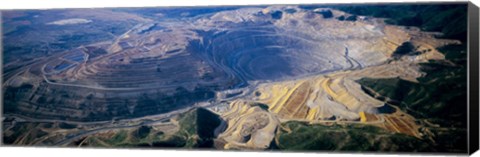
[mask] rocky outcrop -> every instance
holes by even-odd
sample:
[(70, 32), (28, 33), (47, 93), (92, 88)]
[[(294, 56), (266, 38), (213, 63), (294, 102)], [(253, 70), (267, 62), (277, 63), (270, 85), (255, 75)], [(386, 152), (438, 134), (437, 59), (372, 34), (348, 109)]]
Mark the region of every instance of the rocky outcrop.
[(221, 133), (216, 141), (216, 147), (222, 149), (264, 149), (269, 148), (275, 135), (277, 127), (280, 123), (278, 119), (272, 114), (267, 111), (261, 104), (240, 100), (236, 100), (230, 103), (229, 110), (221, 115), (221, 116), (226, 122), (227, 127), (225, 131)]

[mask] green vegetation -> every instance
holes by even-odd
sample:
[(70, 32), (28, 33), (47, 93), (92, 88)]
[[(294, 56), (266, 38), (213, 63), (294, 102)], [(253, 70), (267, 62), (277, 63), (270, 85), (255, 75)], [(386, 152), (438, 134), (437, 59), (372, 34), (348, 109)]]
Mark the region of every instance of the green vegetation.
[(167, 135), (161, 131), (157, 131), (149, 126), (141, 126), (132, 131), (130, 131), (123, 129), (118, 131), (110, 138), (106, 138), (99, 136), (90, 136), (88, 140), (89, 143), (84, 144), (84, 146), (98, 146), (109, 147), (113, 146), (122, 147), (174, 147), (197, 148), (212, 148), (213, 145), (214, 133), (215, 128), (220, 124), (221, 120), (217, 115), (204, 108), (196, 108), (180, 115), (178, 119), (179, 129), (176, 133)]
[(280, 11), (276, 11), (271, 14), (271, 15), (273, 19), (281, 19), (282, 18), (282, 14), (284, 14)]
[(413, 44), (409, 42), (404, 42), (403, 44), (398, 47), (397, 48), (393, 53), (394, 56), (398, 56), (405, 55), (411, 53), (415, 51), (415, 48)]
[(179, 120), (180, 130), (176, 133), (179, 137), (183, 137), (186, 142), (185, 147), (191, 148), (194, 147), (207, 148), (213, 146), (214, 132), (215, 128), (220, 125), (221, 119), (217, 115), (206, 109), (202, 108), (198, 108), (190, 111), (182, 115)]
[(356, 21), (357, 20), (357, 16), (353, 15), (348, 17), (344, 20), (347, 21)]
[(127, 131), (123, 130), (122, 130), (118, 132), (113, 136), (113, 137), (106, 140), (104, 141), (111, 144), (120, 144), (124, 142), (126, 140), (127, 136)]
[(81, 146), (85, 146), (90, 147), (90, 146), (101, 147), (146, 147), (152, 146), (156, 142), (161, 141), (165, 141), (163, 132), (154, 130), (149, 126), (141, 126), (133, 130), (121, 129), (114, 132), (112, 136), (106, 136), (98, 135), (88, 136), (75, 142), (74, 145), (79, 145), (83, 140), (87, 142), (83, 142)]
[[(389, 98), (393, 104), (397, 105), (403, 110), (419, 119), (425, 119), (436, 124), (440, 124), (440, 128), (429, 128), (433, 135), (437, 151), (466, 152), (467, 134), (466, 130), (467, 122), (467, 61), (466, 44), (460, 45), (448, 45), (437, 49), (446, 56), (447, 61), (439, 61), (432, 60), (427, 63), (420, 64), (422, 71), (426, 73), (425, 77), (418, 78), (418, 83), (412, 82), (399, 78), (379, 79), (363, 78), (358, 81), (364, 88), (368, 88), (385, 97)], [(444, 33), (443, 38), (451, 38), (466, 41), (466, 29), (467, 24), (466, 5), (452, 5), (412, 5), (384, 6), (380, 5), (362, 6), (345, 6), (339, 7), (339, 9), (354, 14), (378, 17), (389, 18), (386, 22), (392, 24), (420, 27), (423, 31), (436, 31)], [(414, 51), (414, 47), (408, 43), (403, 43), (394, 53), (394, 55), (402, 55), (410, 53)]]
[(329, 10), (321, 10), (323, 11), (315, 12), (315, 13), (320, 14), (324, 17), (322, 18), (332, 18), (333, 17), (333, 13)]
[(292, 122), (281, 123), (282, 128), (278, 133), (276, 137), (276, 144), (279, 149), (294, 150), (330, 150), (353, 151), (395, 151), (399, 152), (426, 151), (433, 151), (428, 142), (419, 139), (411, 136), (391, 132), (377, 127), (365, 125), (335, 125), (331, 126), (317, 125), (310, 125), (299, 122), (290, 121)]
[(427, 74), (424, 77), (418, 78), (418, 83), (412, 82), (398, 78), (380, 79), (365, 78), (358, 80), (361, 85), (372, 90), (381, 95), (390, 99), (403, 110), (417, 118), (424, 119), (439, 125), (447, 131), (435, 128), (430, 128), (434, 134), (436, 143), (440, 147), (439, 151), (444, 151), (465, 152), (466, 147), (467, 135), (466, 129), (467, 125), (467, 79), (466, 44), (460, 45), (449, 45), (437, 49), (444, 54), (449, 61), (432, 61), (421, 64), (421, 70)]
[(465, 45), (450, 45), (438, 49), (455, 65), (440, 61), (431, 61), (428, 63), (421, 64), (423, 70), (426, 74), (424, 77), (418, 78), (419, 83), (411, 82), (398, 78), (378, 79), (364, 78), (357, 81), (362, 85), (375, 91), (381, 95), (390, 98), (399, 103), (399, 107), (418, 118), (427, 118), (444, 126), (451, 126), (466, 127), (466, 116), (467, 104), (466, 99), (467, 93), (466, 74), (467, 76)]
[[(298, 41), (311, 35), (307, 33), (283, 31), (283, 27), (276, 28), (264, 27), (270, 25), (272, 20), (235, 23), (208, 16), (196, 18), (200, 14), (210, 14), (220, 10), (196, 9), (189, 8), (145, 9), (126, 9), (136, 14), (144, 14), (165, 27), (149, 27), (139, 33), (159, 29), (166, 29), (141, 38), (133, 34), (129, 40), (141, 41), (155, 39), (152, 45), (140, 43), (133, 52), (144, 52), (158, 44), (176, 47), (189, 47), (167, 51), (167, 56), (152, 51), (139, 57), (127, 52), (124, 56), (110, 55), (103, 57), (94, 69), (87, 69), (79, 79), (71, 72), (52, 76), (52, 82), (88, 83), (96, 83), (107, 88), (123, 86), (122, 82), (126, 82), (145, 76), (147, 80), (138, 80), (138, 87), (145, 87), (151, 83), (163, 84), (163, 75), (177, 74), (174, 80), (165, 81), (167, 85), (181, 85), (176, 90), (147, 88), (143, 93), (141, 89), (118, 92), (107, 90), (51, 85), (42, 76), (43, 67), (47, 69), (70, 65), (65, 61), (49, 61), (45, 66), (36, 66), (50, 58), (38, 58), (44, 56), (58, 57), (53, 54), (91, 43), (111, 40), (141, 22), (133, 20), (122, 22), (99, 20), (91, 16), (95, 22), (89, 24), (65, 26), (44, 25), (48, 21), (56, 21), (53, 17), (38, 21), (31, 17), (26, 18), (27, 22), (39, 22), (6, 30), (5, 63), (25, 61), (25, 65), (10, 66), (3, 75), (20, 80), (12, 80), (12, 85), (6, 84), (4, 96), (4, 113), (17, 114), (34, 119), (57, 119), (63, 122), (48, 123), (26, 122), (29, 118), (10, 119), (3, 136), (3, 143), (22, 145), (52, 145), (69, 141), (71, 145), (114, 147), (160, 147), (213, 148), (214, 130), (223, 122), (219, 116), (204, 108), (196, 108), (183, 113), (170, 123), (153, 126), (139, 124), (154, 124), (152, 120), (126, 122), (117, 120), (178, 111), (199, 102), (223, 103), (223, 99), (215, 97), (216, 91), (224, 91), (231, 88), (247, 87), (251, 81), (263, 80), (268, 82), (270, 78), (282, 78), (284, 72), (294, 76), (305, 70), (293, 68), (296, 63), (303, 63), (296, 67), (311, 67), (305, 62), (318, 63), (304, 55), (298, 57), (278, 47), (287, 44), (289, 50), (299, 47), (307, 51), (318, 46)], [(271, 145), (272, 149), (299, 150), (389, 151), (411, 152), (416, 151), (464, 152), (467, 147), (467, 104), (467, 76), (466, 45), (449, 45), (438, 49), (448, 57), (446, 61), (433, 60), (420, 65), (426, 75), (413, 82), (399, 78), (378, 79), (364, 78), (357, 81), (368, 94), (378, 94), (390, 103), (379, 109), (379, 113), (393, 113), (397, 108), (390, 107), (394, 105), (418, 119), (422, 139), (365, 124), (331, 125), (313, 125), (292, 121), (280, 124)], [(444, 33), (443, 38), (466, 40), (466, 5), (437, 5), (403, 5), (336, 5), (331, 7), (352, 14), (338, 17), (340, 21), (355, 21), (363, 19), (362, 15), (385, 18), (388, 24), (418, 27), (425, 31), (436, 31)], [(235, 29), (223, 31), (213, 28), (192, 33), (196, 27), (173, 28), (179, 24), (170, 22), (198, 21), (197, 24), (219, 24), (218, 27)], [(91, 63), (93, 58), (108, 54), (102, 42), (80, 49), (88, 53)], [(415, 48), (410, 42), (404, 42), (393, 55), (416, 55)], [(273, 20), (297, 11), (292, 9), (285, 12), (274, 11), (270, 14)], [(266, 56), (270, 61), (253, 64), (253, 60), (259, 60), (259, 54), (270, 54), (270, 52), (281, 55)], [(78, 125), (69, 121), (92, 121), (112, 120), (112, 123), (95, 123)], [(241, 134), (250, 132), (265, 121), (253, 122), (255, 126), (251, 127), (245, 124)], [(337, 34), (348, 37), (352, 30), (346, 29), (327, 35), (336, 39)], [(304, 22), (314, 25), (313, 21), (306, 16), (299, 19), (308, 21), (285, 21), (294, 24)], [(317, 12), (325, 18), (332, 18), (334, 14), (329, 10)], [(257, 103), (252, 105), (269, 112), (269, 105)], [(198, 75), (203, 80), (194, 85), (189, 79)], [(228, 17), (232, 14), (250, 15), (248, 11), (224, 14)], [(239, 53), (249, 52), (241, 55), (228, 53), (233, 48)], [(239, 92), (227, 94), (229, 98), (243, 94)], [(277, 38), (277, 33), (288, 33), (285, 37)], [(250, 37), (251, 33), (255, 37), (266, 37), (263, 41)], [(38, 62), (27, 63), (33, 58), (43, 59)], [(156, 67), (157, 73), (149, 73), (149, 69)], [(129, 73), (132, 69), (147, 73)], [(129, 45), (122, 37), (121, 46)], [(250, 30), (236, 29), (246, 25)], [(194, 58), (177, 58), (180, 56), (193, 56)], [(129, 82), (126, 87), (137, 87)], [(309, 25), (298, 24), (299, 29)], [(36, 142), (43, 137), (47, 137), (45, 141)], [(237, 43), (228, 41), (241, 38)], [(279, 61), (284, 64), (275, 64), (272, 60)], [(254, 138), (249, 135), (242, 140)], [(165, 37), (155, 33), (166, 33)], [(78, 58), (76, 54), (67, 58)], [(263, 94), (256, 91), (255, 96)], [(222, 8), (229, 11), (234, 8)], [(184, 64), (167, 64), (176, 62)], [(348, 23), (353, 28), (354, 23)], [(251, 85), (256, 88), (261, 86)]]
[(260, 103), (254, 103), (249, 105), (252, 107), (253, 107), (257, 106), (266, 111), (268, 111), (269, 107), (268, 105)]
[(389, 4), (381, 5), (342, 5), (330, 6), (332, 7), (352, 14), (377, 17), (382, 18), (388, 18), (387, 23), (396, 25), (411, 26), (415, 26), (420, 28), (425, 31), (432, 31), (444, 33), (443, 38), (452, 38), (466, 41), (467, 21), (467, 16), (466, 12), (467, 8), (467, 4), (414, 4), (416, 5), (408, 4), (401, 4), (395, 5)]
[(139, 127), (136, 131), (135, 129), (134, 134), (133, 136), (139, 139), (143, 139), (147, 137), (150, 133), (151, 131), (151, 127), (147, 126), (143, 126)]

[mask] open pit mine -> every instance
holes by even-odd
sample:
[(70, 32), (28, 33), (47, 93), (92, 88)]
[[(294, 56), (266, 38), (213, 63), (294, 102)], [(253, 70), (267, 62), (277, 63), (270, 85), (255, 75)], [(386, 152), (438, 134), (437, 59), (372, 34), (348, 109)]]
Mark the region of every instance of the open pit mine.
[[(336, 150), (359, 151), (466, 151), (455, 145), (445, 145), (445, 140), (455, 135), (451, 140), (460, 143), (466, 131), (463, 121), (436, 112), (439, 106), (456, 105), (451, 101), (440, 103), (425, 101), (435, 90), (429, 86), (439, 80), (460, 77), (450, 70), (443, 77), (442, 69), (462, 67), (462, 62), (448, 59), (448, 55), (466, 53), (460, 50), (450, 53), (443, 52), (441, 47), (462, 46), (465, 42), (455, 38), (440, 38), (441, 32), (427, 31), (415, 26), (394, 25), (386, 22), (386, 18), (355, 14), (339, 7), (324, 7), (278, 6), (262, 7), (244, 6), (207, 11), (196, 8), (180, 10), (130, 9), (80, 9), (44, 11), (2, 11), (4, 30), (4, 56), (2, 89), (3, 99), (3, 143), (9, 145), (105, 147), (176, 147), (239, 150)], [(99, 39), (91, 41), (90, 35)], [(38, 53), (33, 57), (31, 50)]]

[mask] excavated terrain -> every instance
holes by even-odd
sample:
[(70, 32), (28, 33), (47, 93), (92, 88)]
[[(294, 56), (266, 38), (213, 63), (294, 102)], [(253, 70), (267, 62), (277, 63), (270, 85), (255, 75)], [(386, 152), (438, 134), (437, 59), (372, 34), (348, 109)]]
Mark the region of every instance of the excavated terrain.
[[(222, 11), (191, 17), (157, 21), (145, 18), (122, 33), (115, 34), (108, 40), (86, 44), (54, 54), (43, 56), (23, 64), (5, 63), (3, 78), (4, 114), (10, 118), (3, 128), (10, 144), (31, 145), (94, 146), (123, 146), (118, 143), (133, 145), (140, 143), (144, 146), (191, 146), (191, 140), (220, 149), (269, 149), (282, 132), (293, 132), (283, 124), (291, 121), (323, 126), (340, 125), (361, 125), (374, 126), (388, 131), (421, 139), (429, 138), (428, 132), (422, 131), (425, 126), (413, 116), (396, 106), (387, 98), (383, 98), (375, 91), (358, 83), (361, 78), (381, 79), (388, 78), (398, 78), (412, 82), (418, 82), (417, 78), (424, 76), (419, 64), (435, 60), (444, 60), (445, 56), (435, 48), (451, 44), (460, 44), (457, 40), (435, 38), (436, 33), (420, 31), (417, 27), (405, 27), (385, 24), (382, 19), (360, 16), (355, 20), (338, 20), (340, 16), (352, 16), (348, 13), (328, 8), (309, 10), (291, 6), (274, 6), (262, 8), (253, 7)], [(218, 115), (221, 121), (214, 131), (215, 140), (207, 139), (186, 130), (187, 121), (177, 123), (178, 115), (196, 107), (204, 107)], [(415, 55), (397, 55), (398, 48), (407, 43), (413, 45)], [(95, 19), (83, 19), (79, 22), (61, 21), (63, 25), (96, 23)], [(61, 122), (75, 124), (73, 128), (61, 128)], [(198, 118), (191, 125), (207, 123)], [(40, 130), (36, 133), (25, 131), (33, 128)], [(187, 140), (184, 144), (172, 143), (183, 139)], [(332, 17), (324, 16), (325, 12), (330, 12)], [(26, 133), (14, 133), (20, 129)], [(188, 135), (180, 134), (185, 129)]]

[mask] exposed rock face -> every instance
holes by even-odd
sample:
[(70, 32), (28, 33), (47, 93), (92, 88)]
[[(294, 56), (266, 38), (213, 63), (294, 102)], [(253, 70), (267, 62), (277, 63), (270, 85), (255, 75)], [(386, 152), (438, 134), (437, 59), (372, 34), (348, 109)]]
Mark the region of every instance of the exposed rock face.
[[(251, 88), (252, 82), (263, 83), (294, 80), (310, 76), (317, 76), (332, 72), (353, 70), (347, 77), (339, 76), (323, 76), (293, 84), (261, 85), (259, 90), (266, 95), (269, 91), (261, 91), (280, 89), (272, 92), (272, 98), (261, 99), (281, 118), (308, 119), (326, 119), (334, 116), (341, 119), (359, 119), (358, 112), (374, 113), (383, 104), (361, 94), (359, 85), (353, 82), (360, 77), (373, 77), (380, 72), (377, 77), (404, 77), (413, 81), (422, 74), (410, 63), (444, 58), (434, 48), (438, 46), (454, 42), (449, 40), (435, 40), (432, 34), (424, 33), (417, 30), (385, 25), (378, 19), (360, 18), (355, 21), (340, 21), (336, 17), (349, 15), (340, 11), (324, 8), (323, 11), (331, 13), (332, 17), (325, 17), (321, 14), (295, 7), (274, 6), (265, 8), (243, 8), (209, 14), (183, 20), (164, 21), (157, 23), (151, 20), (146, 20), (111, 40), (78, 47), (72, 50), (40, 59), (33, 64), (18, 69), (5, 77), (4, 87), (7, 92), (6, 96), (7, 110), (16, 113), (26, 113), (35, 118), (68, 119), (82, 121), (96, 121), (135, 117), (164, 113), (191, 106), (202, 101), (215, 100), (215, 92), (244, 87)], [(411, 42), (422, 54), (411, 56), (404, 56), (398, 66), (383, 65), (390, 61), (392, 54), (398, 46), (407, 41)], [(359, 74), (356, 69), (370, 69), (363, 74)]]
[[(442, 60), (446, 57), (435, 48), (460, 41), (434, 38), (437, 33), (425, 33), (416, 28), (387, 25), (380, 19), (354, 15), (328, 8), (309, 10), (293, 6), (274, 6), (265, 8), (243, 7), (194, 16), (187, 12), (180, 13), (181, 19), (161, 15), (165, 20), (154, 21), (125, 12), (115, 14), (115, 20), (134, 20), (136, 25), (112, 36), (110, 40), (80, 46), (62, 53), (46, 56), (17, 65), (7, 64), (3, 82), (4, 100), (4, 110), (7, 116), (6, 135), (8, 143), (39, 145), (51, 144), (75, 146), (99, 144), (106, 146), (115, 146), (119, 143), (136, 146), (143, 146), (232, 149), (292, 149), (403, 150), (426, 150), (430, 145), (423, 143), (436, 135), (428, 130), (436, 125), (418, 120), (404, 110), (391, 104), (399, 102), (379, 94), (384, 88), (378, 86), (401, 86), (395, 80), (410, 84), (419, 83), (424, 75), (419, 64), (434, 60), (451, 65), (455, 63)], [(91, 24), (110, 17), (113, 11), (86, 12), (86, 17), (56, 21), (50, 24), (58, 25), (73, 24)], [(385, 79), (386, 83), (380, 85), (371, 80), (370, 87), (358, 84), (364, 79)], [(398, 93), (416, 92), (429, 94), (426, 86)], [(403, 143), (390, 147), (385, 145), (406, 140), (409, 145), (403, 149)], [(388, 92), (402, 90), (402, 88), (386, 88)], [(17, 130), (35, 130), (21, 135)], [(27, 123), (16, 125), (16, 118)], [(440, 136), (446, 129), (438, 127)], [(443, 110), (448, 110), (440, 105), (432, 104)], [(422, 107), (422, 101), (412, 100)], [(430, 83), (442, 82), (435, 78)], [(79, 11), (71, 11), (75, 16)], [(422, 110), (432, 109), (428, 106)], [(355, 147), (361, 143), (363, 147)]]
[(365, 22), (348, 22), (325, 18), (321, 15), (297, 8), (297, 12), (285, 14), (279, 19), (275, 19), (268, 16), (275, 11), (284, 11), (285, 8), (271, 7), (263, 10), (252, 8), (221, 12), (207, 19), (198, 20), (196, 24), (200, 26), (204, 25), (209, 26), (206, 30), (217, 32), (213, 34), (206, 44), (207, 52), (213, 56), (212, 60), (218, 64), (227, 68), (245, 80), (279, 80), (332, 71), (356, 68), (380, 64), (387, 60), (396, 47), (409, 39), (407, 32), (397, 27), (381, 27)]
[(257, 104), (241, 100), (236, 100), (230, 104), (230, 107), (228, 112), (222, 114), (221, 116), (227, 123), (227, 129), (218, 136), (217, 143), (224, 143), (218, 147), (223, 146), (223, 149), (265, 149), (269, 147), (275, 135), (276, 130), (280, 122), (276, 117), (260, 106), (262, 104)]
[(316, 120), (355, 120), (360, 118), (359, 113), (364, 112), (374, 114), (378, 113), (377, 108), (384, 106), (385, 102), (380, 101), (371, 97), (364, 92), (359, 84), (354, 81), (365, 77), (374, 78), (395, 78), (397, 77), (415, 82), (417, 77), (423, 76), (416, 64), (409, 64), (401, 61), (399, 62), (393, 62), (387, 65), (374, 66), (365, 68), (360, 70), (335, 72), (330, 74), (304, 78), (291, 81), (268, 83), (262, 84), (258, 86), (256, 94), (251, 99), (270, 105), (269, 110), (277, 114), (281, 119), (291, 119), (315, 121)]

